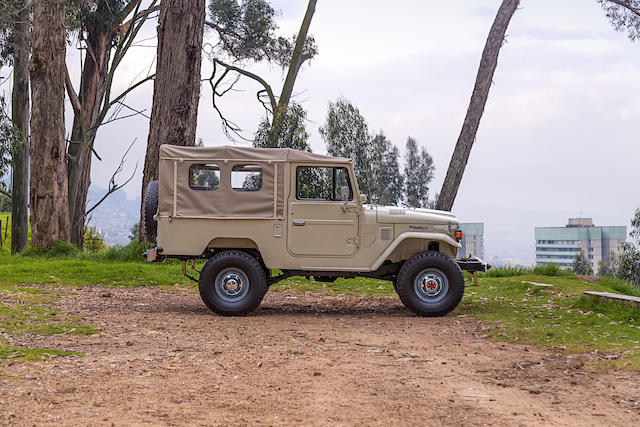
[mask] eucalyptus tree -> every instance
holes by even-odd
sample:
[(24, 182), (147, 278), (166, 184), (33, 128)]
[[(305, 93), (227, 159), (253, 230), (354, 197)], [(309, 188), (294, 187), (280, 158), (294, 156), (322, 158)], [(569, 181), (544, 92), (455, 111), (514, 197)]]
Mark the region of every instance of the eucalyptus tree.
[(519, 0), (503, 0), (494, 21), (485, 44), (469, 106), (447, 172), (436, 206), (437, 209), (450, 211), (453, 206), (470, 154), (484, 110), (486, 104), (496, 67), (500, 50), (504, 43), (507, 28), (520, 2)]
[(424, 147), (419, 150), (415, 139), (409, 137), (406, 144), (405, 151), (405, 167), (404, 171), (405, 181), (405, 202), (408, 207), (421, 208), (430, 207), (429, 194), (429, 186), (434, 177), (435, 169), (433, 159)]
[(280, 128), (277, 139), (273, 140), (273, 134), (271, 131), (272, 123), (266, 116), (260, 123), (257, 131), (254, 136), (253, 146), (259, 148), (293, 148), (298, 150), (311, 152), (311, 148), (308, 142), (309, 136), (306, 126), (306, 121), (307, 113), (301, 105), (295, 102), (290, 102), (288, 106), (288, 111), (281, 119)]
[[(156, 76), (154, 84), (153, 102), (144, 168), (141, 204), (140, 227), (144, 231), (144, 209), (146, 190), (149, 182), (158, 179), (159, 151), (161, 144), (192, 146), (196, 143), (195, 136), (200, 93), (202, 49), (205, 17), (205, 0), (162, 0), (159, 19)], [(140, 232), (141, 241), (145, 238), (145, 232)]]
[(58, 240), (67, 240), (69, 236), (69, 218), (67, 194), (67, 182), (65, 158), (65, 130), (64, 113), (65, 91), (65, 55), (66, 51), (65, 28), (66, 0), (34, 0), (34, 19), (32, 57), (30, 69), (32, 109), (31, 122), (31, 152), (30, 195), (32, 246), (36, 248), (49, 248)]
[(159, 0), (152, 0), (145, 9), (141, 7), (142, 0), (72, 0), (67, 15), (67, 20), (69, 24), (68, 33), (76, 36), (83, 54), (81, 60), (81, 74), (78, 90), (74, 88), (68, 69), (65, 69), (65, 84), (74, 115), (72, 128), (67, 148), (68, 195), (71, 232), (71, 242), (82, 247), (87, 205), (87, 194), (90, 184), (90, 177), (93, 155), (100, 159), (94, 145), (99, 127), (104, 124), (118, 119), (117, 114), (109, 116), (109, 111), (127, 109), (134, 113), (124, 102), (127, 94), (147, 81), (153, 79), (153, 75), (146, 76), (119, 94), (111, 94), (116, 71), (131, 48), (141, 28), (149, 17), (159, 10)]
[[(267, 0), (211, 0), (208, 7), (209, 15), (206, 26), (216, 32), (217, 40), (208, 46), (208, 55), (213, 65), (213, 72), (208, 80), (212, 91), (212, 105), (219, 115), (224, 131), (230, 139), (238, 138), (243, 139), (242, 130), (238, 125), (224, 115), (219, 107), (219, 99), (230, 92), (241, 77), (251, 79), (259, 85), (257, 97), (264, 107), (270, 124), (269, 135), (271, 146), (277, 143), (281, 126), (290, 112), (288, 106), (291, 99), (296, 78), (302, 65), (318, 53), (314, 38), (308, 32), (315, 9), (317, 0), (309, 0), (299, 33), (290, 39), (276, 35), (277, 27), (275, 10)], [(288, 71), (280, 96), (277, 98), (272, 87), (265, 78), (250, 70), (250, 63), (268, 62)]]
[[(29, 148), (29, 112), (30, 108), (29, 99), (29, 72), (31, 24), (31, 2), (27, 0), (6, 0), (0, 7), (0, 65), (7, 63), (12, 64), (13, 80), (11, 103), (11, 120), (5, 119), (0, 137), (4, 140), (0, 145), (5, 145), (5, 158), (10, 159), (12, 172), (11, 191), (4, 196), (12, 198), (11, 209), (12, 213), (11, 228), (12, 232), (11, 249), (12, 254), (22, 251), (28, 245), (28, 202)], [(0, 176), (4, 173), (0, 164)], [(4, 99), (1, 111), (4, 113)]]
[(403, 200), (404, 178), (400, 170), (399, 161), (399, 149), (380, 131), (371, 139), (372, 159), (373, 192), (370, 197), (372, 202), (383, 205), (397, 205)]
[(593, 275), (593, 269), (583, 249), (575, 255), (573, 262), (572, 267), (573, 272), (580, 275)]
[(634, 41), (640, 38), (640, 0), (596, 0), (603, 8), (607, 17), (616, 31), (626, 32), (630, 40)]
[(356, 106), (344, 98), (340, 98), (334, 102), (329, 103), (327, 115), (324, 125), (319, 128), (319, 132), (326, 145), (327, 151), (330, 155), (349, 158), (353, 160), (354, 169), (360, 190), (371, 196), (375, 189), (373, 167), (374, 152), (371, 138), (369, 134), (368, 125), (364, 117)]

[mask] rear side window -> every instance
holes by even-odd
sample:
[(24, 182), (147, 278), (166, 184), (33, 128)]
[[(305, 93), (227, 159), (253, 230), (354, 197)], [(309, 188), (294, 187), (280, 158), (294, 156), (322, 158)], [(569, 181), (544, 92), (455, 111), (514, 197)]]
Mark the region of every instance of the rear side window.
[(234, 190), (239, 191), (253, 192), (258, 191), (262, 188), (262, 169), (259, 165), (245, 164), (234, 165), (231, 172), (231, 185)]
[(218, 189), (220, 184), (220, 170), (217, 164), (193, 164), (189, 170), (189, 185), (191, 189), (198, 190), (208, 190), (210, 191)]

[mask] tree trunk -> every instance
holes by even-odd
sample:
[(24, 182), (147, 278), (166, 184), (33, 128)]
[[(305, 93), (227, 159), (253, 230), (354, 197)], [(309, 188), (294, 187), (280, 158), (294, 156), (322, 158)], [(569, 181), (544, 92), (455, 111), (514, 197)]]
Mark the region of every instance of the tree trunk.
[(140, 240), (145, 242), (144, 229), (144, 208), (146, 188), (149, 182), (158, 179), (159, 149), (161, 144), (188, 146), (194, 146), (197, 121), (197, 114), (200, 92), (201, 68), (201, 55), (205, 16), (205, 0), (162, 0), (158, 31), (157, 63), (151, 120), (143, 174), (140, 223)]
[(32, 242), (33, 248), (49, 248), (58, 240), (68, 240), (69, 234), (68, 194), (65, 155), (65, 124), (64, 120), (65, 82), (65, 6), (66, 0), (35, 0), (33, 14), (34, 20), (32, 60), (30, 70), (32, 90), (31, 141), (31, 188), (30, 195)]
[(274, 114), (271, 131), (270, 132), (271, 146), (275, 147), (281, 130), (283, 121), (286, 116), (289, 103), (293, 92), (293, 88), (300, 68), (306, 59), (303, 52), (309, 29), (316, 8), (317, 0), (309, 0), (308, 6), (296, 40), (289, 69), (281, 93), (276, 110)]
[(93, 23), (88, 28), (86, 41), (88, 54), (85, 59), (78, 98), (80, 105), (80, 109), (74, 111), (74, 119), (71, 136), (71, 140), (68, 150), (67, 164), (70, 224), (70, 241), (82, 249), (84, 230), (87, 193), (90, 185), (90, 175), (92, 156), (92, 149), (96, 134), (96, 123), (103, 99), (102, 92), (106, 77), (110, 59), (111, 45), (115, 33), (113, 29), (104, 29), (97, 23)]
[(492, 26), (483, 51), (474, 89), (462, 129), (452, 156), (446, 176), (435, 209), (450, 211), (454, 203), (471, 150), (474, 143), (481, 118), (483, 114), (497, 63), (500, 50), (504, 41), (505, 34), (511, 19), (519, 4), (519, 0), (503, 0)]
[(20, 131), (24, 146), (18, 150), (13, 157), (12, 209), (11, 244), (11, 253), (15, 254), (24, 250), (28, 243), (28, 202), (29, 146), (29, 67), (30, 45), (30, 12), (24, 0), (17, 5), (20, 11), (17, 15), (13, 31), (15, 41), (13, 58), (14, 62), (13, 72), (12, 111), (12, 120), (16, 129)]

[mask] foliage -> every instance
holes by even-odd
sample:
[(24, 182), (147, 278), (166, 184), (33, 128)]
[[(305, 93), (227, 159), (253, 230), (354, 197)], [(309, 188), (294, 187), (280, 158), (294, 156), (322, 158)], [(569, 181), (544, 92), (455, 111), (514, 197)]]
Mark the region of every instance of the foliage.
[(370, 198), (372, 203), (395, 206), (401, 202), (403, 197), (404, 176), (401, 174), (399, 164), (399, 151), (397, 147), (388, 140), (381, 130), (371, 141), (373, 157), (372, 171), (373, 181), (373, 190)]
[(589, 261), (583, 249), (580, 252), (576, 254), (573, 263), (572, 269), (576, 274), (583, 275), (593, 275), (593, 270)]
[(0, 3), (0, 66), (12, 65), (13, 61), (14, 47), (14, 38), (13, 29), (14, 25), (17, 21), (26, 0), (3, 0)]
[(533, 275), (555, 277), (572, 277), (574, 276), (573, 272), (560, 268), (556, 263), (543, 266), (527, 267), (517, 265), (515, 266), (508, 266), (492, 268), (484, 274), (484, 277), (513, 277), (518, 276)]
[(625, 242), (622, 246), (622, 252), (619, 257), (619, 264), (616, 276), (617, 277), (631, 282), (637, 286), (640, 286), (640, 208), (636, 209), (634, 217), (631, 222), (632, 230), (629, 236), (632, 242)]
[(599, 261), (598, 266), (598, 276), (603, 277), (614, 277), (617, 273), (619, 269), (619, 257), (614, 251), (610, 251), (607, 259)]
[(433, 180), (435, 169), (433, 159), (423, 146), (419, 152), (418, 149), (416, 139), (409, 137), (406, 144), (405, 163), (405, 184), (406, 202), (407, 206), (418, 208), (431, 206), (429, 199), (429, 183)]
[(113, 28), (117, 28), (126, 16), (123, 16), (127, 11), (126, 7), (133, 2), (137, 2), (137, 0), (69, 0), (67, 6), (67, 30), (73, 32), (78, 31), (85, 32), (91, 27), (99, 27), (101, 31), (107, 31)]
[(372, 195), (374, 191), (373, 173), (372, 169), (374, 154), (366, 120), (357, 108), (348, 100), (341, 98), (334, 102), (330, 102), (325, 123), (319, 130), (321, 136), (326, 144), (328, 153), (333, 156), (352, 158), (357, 181), (360, 191)]
[(605, 15), (609, 20), (614, 29), (621, 32), (626, 32), (629, 38), (634, 41), (640, 37), (640, 0), (623, 0), (619, 2), (618, 1), (604, 0), (597, 0), (601, 5), (605, 12)]
[(95, 251), (100, 250), (106, 248), (103, 235), (98, 231), (96, 227), (92, 226), (84, 226), (83, 244), (83, 248), (90, 251)]
[(130, 241), (139, 241), (139, 238), (140, 226), (139, 222), (137, 222), (131, 226), (129, 233), (130, 233), (128, 237), (129, 237)]
[(280, 130), (277, 141), (273, 144), (270, 137), (271, 123), (268, 117), (265, 117), (260, 124), (254, 138), (253, 146), (260, 148), (292, 148), (303, 151), (312, 152), (308, 142), (309, 134), (306, 128), (306, 120), (307, 114), (302, 106), (294, 102), (290, 102), (285, 116), (283, 117)]
[[(257, 62), (267, 59), (283, 68), (288, 67), (291, 60), (296, 38), (295, 34), (291, 39), (276, 37), (275, 32), (278, 28), (275, 20), (277, 13), (267, 0), (211, 0), (208, 7), (210, 22), (218, 34), (220, 42), (215, 46), (216, 52), (223, 52), (238, 61), (249, 60)], [(307, 36), (302, 54), (312, 59), (317, 53), (317, 48), (313, 36)]]
[[(2, 194), (0, 194), (0, 212), (11, 212), (12, 208), (12, 199)], [(4, 184), (0, 182), (0, 188), (1, 190)]]
[(3, 95), (0, 95), (0, 177), (6, 175), (9, 171), (14, 153), (22, 146), (21, 133), (14, 126), (7, 112), (7, 108), (5, 99)]

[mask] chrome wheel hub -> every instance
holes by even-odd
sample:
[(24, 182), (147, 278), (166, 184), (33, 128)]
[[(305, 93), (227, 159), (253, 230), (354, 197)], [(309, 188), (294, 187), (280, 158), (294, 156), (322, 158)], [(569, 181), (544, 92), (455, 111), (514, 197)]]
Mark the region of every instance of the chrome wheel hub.
[(215, 290), (218, 296), (225, 301), (230, 302), (234, 302), (240, 300), (248, 293), (249, 287), (249, 281), (246, 275), (240, 270), (233, 268), (227, 268), (218, 274), (215, 281)]
[(445, 274), (439, 270), (434, 268), (424, 270), (417, 275), (414, 282), (414, 289), (418, 297), (425, 302), (433, 303), (442, 300), (448, 292), (449, 287), (447, 278)]

